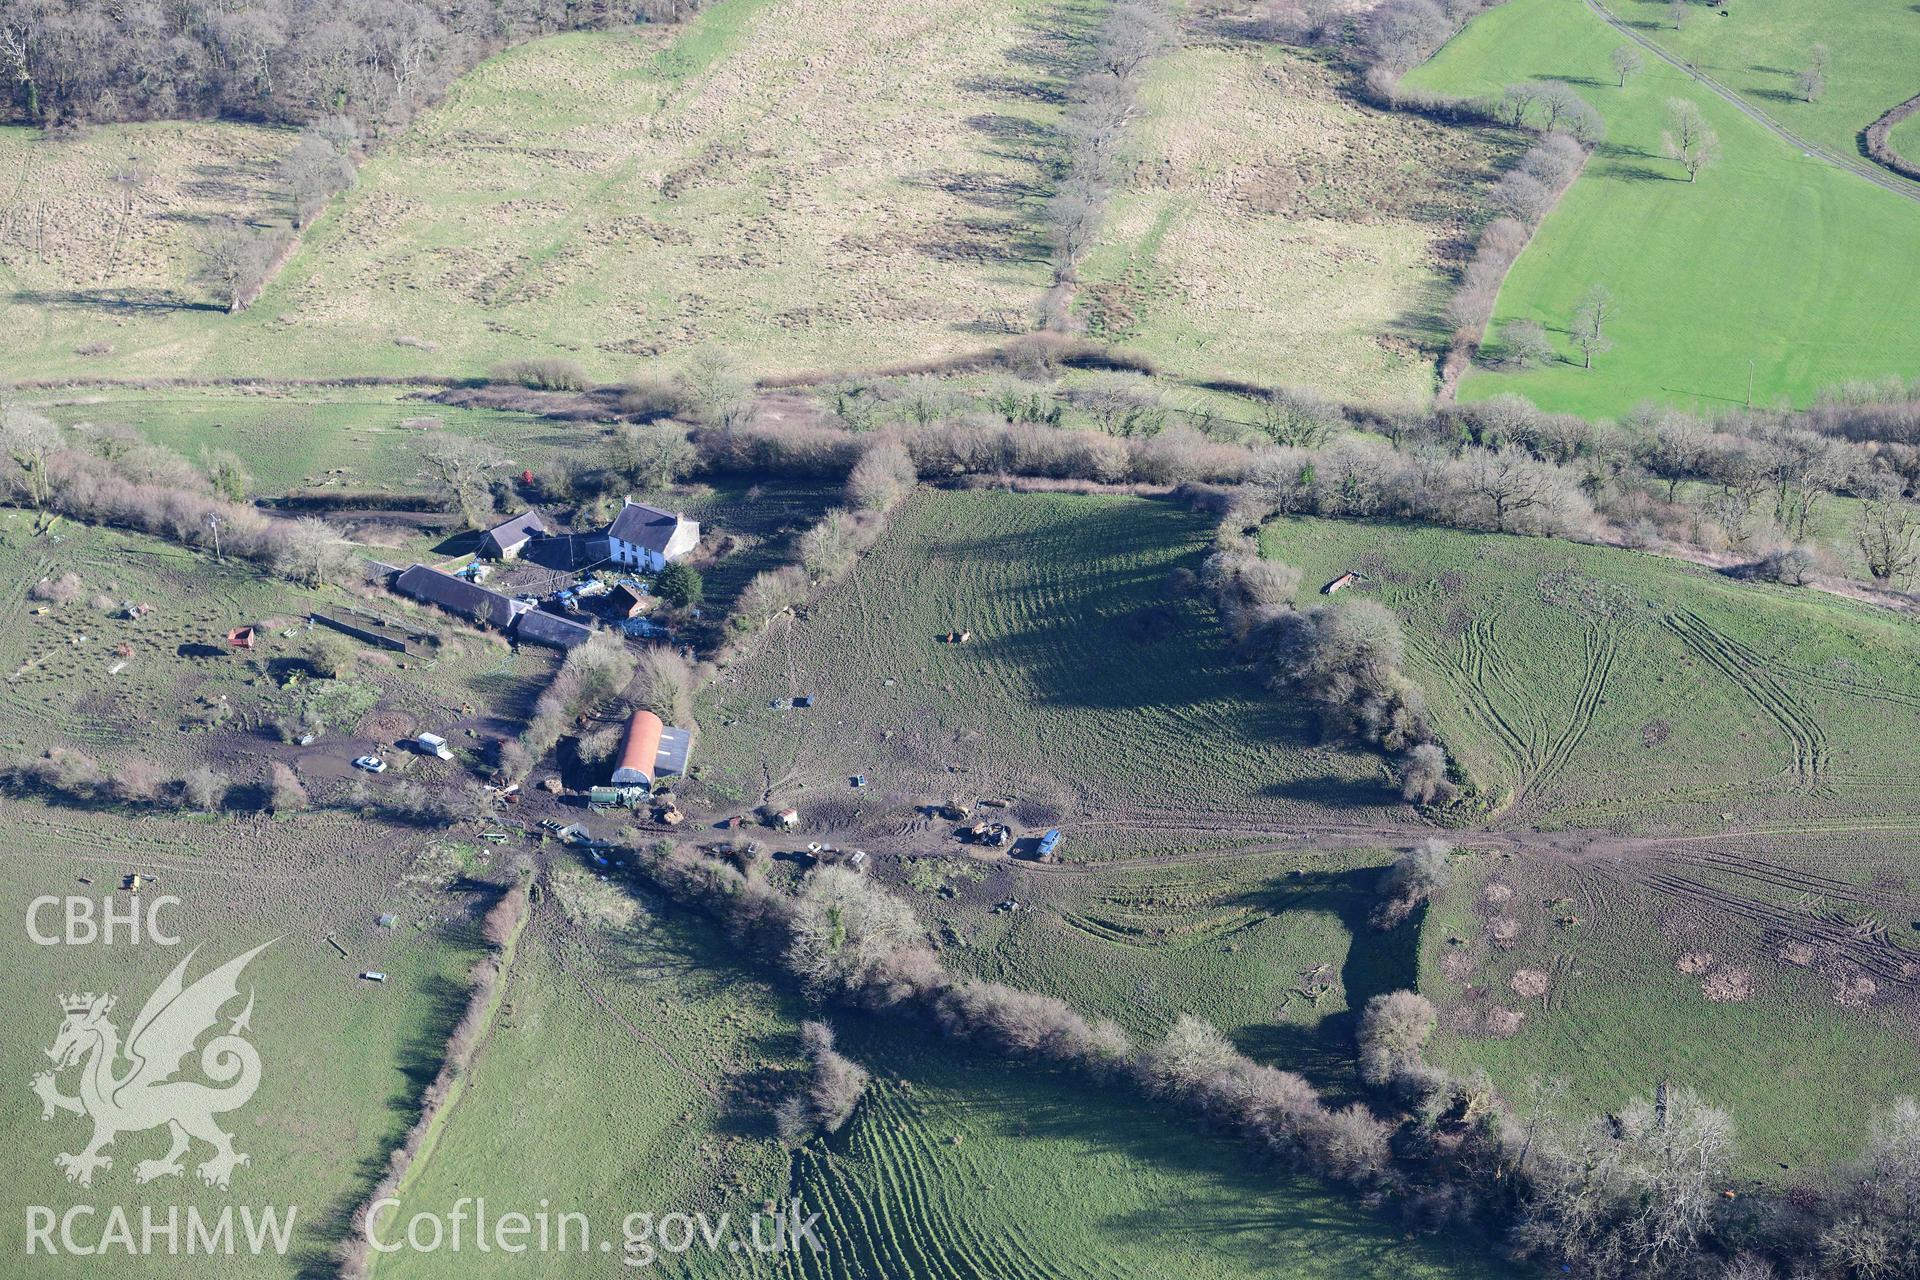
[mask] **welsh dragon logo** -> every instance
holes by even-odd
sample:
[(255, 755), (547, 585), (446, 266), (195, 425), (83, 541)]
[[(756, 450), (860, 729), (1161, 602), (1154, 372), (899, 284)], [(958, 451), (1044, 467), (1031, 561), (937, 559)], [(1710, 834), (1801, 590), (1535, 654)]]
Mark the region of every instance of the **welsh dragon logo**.
[[(242, 954), (187, 986), (183, 980), (192, 952), (160, 983), (133, 1021), (123, 1047), (118, 1029), (109, 1019), (115, 997), (89, 994), (60, 997), (65, 1018), (48, 1055), (56, 1069), (36, 1075), (32, 1086), (42, 1101), (43, 1121), (65, 1111), (92, 1119), (94, 1133), (83, 1151), (55, 1156), (55, 1164), (73, 1184), (90, 1187), (95, 1171), (111, 1169), (113, 1160), (102, 1152), (120, 1135), (166, 1126), (172, 1145), (162, 1158), (139, 1161), (134, 1171), (140, 1184), (184, 1173), (183, 1159), (195, 1138), (213, 1148), (211, 1156), (196, 1168), (206, 1185), (226, 1190), (235, 1167), (250, 1162), (213, 1118), (243, 1106), (254, 1094), (262, 1077), (259, 1055), (245, 1037), (253, 1008), (253, 991), (227, 1031), (210, 1038), (198, 1054), (199, 1069), (213, 1084), (175, 1078), (203, 1035), (218, 1024), (222, 1008), (239, 996), (238, 979), (244, 967), (271, 942)], [(79, 1066), (78, 1095), (69, 1097), (58, 1092), (57, 1074)]]

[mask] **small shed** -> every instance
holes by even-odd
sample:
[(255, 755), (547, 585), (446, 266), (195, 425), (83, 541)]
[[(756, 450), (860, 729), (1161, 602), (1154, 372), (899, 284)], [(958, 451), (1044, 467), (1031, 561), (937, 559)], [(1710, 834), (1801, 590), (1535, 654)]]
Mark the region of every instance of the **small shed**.
[(800, 820), (800, 816), (797, 810), (791, 807), (787, 807), (780, 810), (773, 815), (771, 826), (783, 831), (791, 831), (798, 827)]
[(256, 641), (255, 628), (251, 626), (242, 626), (231, 630), (226, 637), (230, 648), (251, 650), (255, 647)]
[(624, 580), (615, 584), (606, 595), (607, 606), (615, 617), (626, 619), (635, 618), (651, 606), (646, 592), (636, 584)]
[(1341, 574), (1326, 584), (1322, 589), (1322, 594), (1330, 595), (1338, 592), (1360, 581), (1360, 575), (1350, 571)]

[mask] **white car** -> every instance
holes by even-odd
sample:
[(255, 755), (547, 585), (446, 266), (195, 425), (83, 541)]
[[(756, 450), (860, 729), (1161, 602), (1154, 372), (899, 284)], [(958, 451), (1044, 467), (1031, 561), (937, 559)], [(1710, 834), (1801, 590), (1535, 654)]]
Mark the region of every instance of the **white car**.
[(376, 755), (364, 755), (352, 761), (353, 766), (368, 772), (376, 774), (385, 772), (388, 766), (384, 760)]

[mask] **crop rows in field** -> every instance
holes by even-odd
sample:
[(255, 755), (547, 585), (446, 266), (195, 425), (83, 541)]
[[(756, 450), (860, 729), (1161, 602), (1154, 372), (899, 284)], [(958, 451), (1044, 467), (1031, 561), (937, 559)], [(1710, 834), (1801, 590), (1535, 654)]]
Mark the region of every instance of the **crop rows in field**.
[[(1317, 746), (1303, 713), (1260, 687), (1238, 664), (1203, 604), (1178, 592), (1175, 570), (1197, 568), (1205, 548), (1206, 519), (1163, 502), (1141, 499), (928, 490), (906, 502), (880, 546), (796, 618), (780, 618), (752, 655), (727, 672), (701, 701), (707, 783), (757, 803), (768, 779), (777, 793), (805, 801), (847, 794), (847, 775), (865, 773), (870, 795), (934, 798), (951, 791), (1017, 797), (1046, 811), (1098, 819), (1238, 809), (1254, 824), (1337, 805), (1377, 806), (1385, 799), (1376, 762), (1361, 754)], [(810, 710), (783, 710), (768, 705), (803, 693), (816, 697)], [(972, 633), (966, 644), (944, 640), (958, 630)], [(881, 804), (851, 795), (846, 804)]]
[(822, 1213), (823, 1255), (801, 1255), (800, 1275), (839, 1280), (1034, 1277), (1087, 1280), (1174, 1273), (1212, 1280), (1279, 1273), (1306, 1278), (1500, 1275), (1501, 1268), (1380, 1234), (1386, 1229), (1274, 1168), (1251, 1168), (1231, 1141), (1196, 1134), (1182, 1119), (1158, 1116), (1120, 1095), (1081, 1088), (1072, 1080), (915, 1044), (895, 1030), (844, 1023), (843, 1047), (876, 1068), (876, 1081), (848, 1129), (795, 1155), (794, 1188), (806, 1210)]
[(1723, 830), (1786, 821), (1868, 831), (1920, 810), (1914, 777), (1898, 753), (1920, 727), (1920, 701), (1902, 677), (1920, 651), (1920, 632), (1903, 620), (1825, 598), (1738, 585), (1706, 571), (1636, 553), (1429, 529), (1288, 519), (1267, 526), (1267, 552), (1304, 568), (1309, 589), (1340, 571), (1358, 568), (1368, 579), (1361, 587), (1395, 611), (1405, 624), (1410, 671), (1424, 684), (1443, 737), (1483, 792), (1509, 805), (1509, 817), (1561, 826)]

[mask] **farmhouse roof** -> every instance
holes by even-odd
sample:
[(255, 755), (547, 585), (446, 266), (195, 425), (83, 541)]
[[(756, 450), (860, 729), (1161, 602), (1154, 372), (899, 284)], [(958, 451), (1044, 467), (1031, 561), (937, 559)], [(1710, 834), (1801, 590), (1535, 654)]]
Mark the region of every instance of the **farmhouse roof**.
[(569, 650), (585, 642), (592, 634), (592, 629), (579, 623), (539, 610), (532, 610), (521, 615), (516, 634), (520, 640)]
[(510, 626), (523, 607), (506, 596), (424, 565), (414, 564), (399, 574), (394, 585), (398, 592), (503, 630)]
[(530, 509), (487, 530), (481, 537), (481, 551), (496, 555), (505, 554), (522, 545), (532, 536), (548, 534), (548, 530), (537, 511)]
[(607, 529), (608, 537), (657, 553), (663, 553), (685, 517), (677, 513), (670, 513), (643, 503), (629, 500)]

